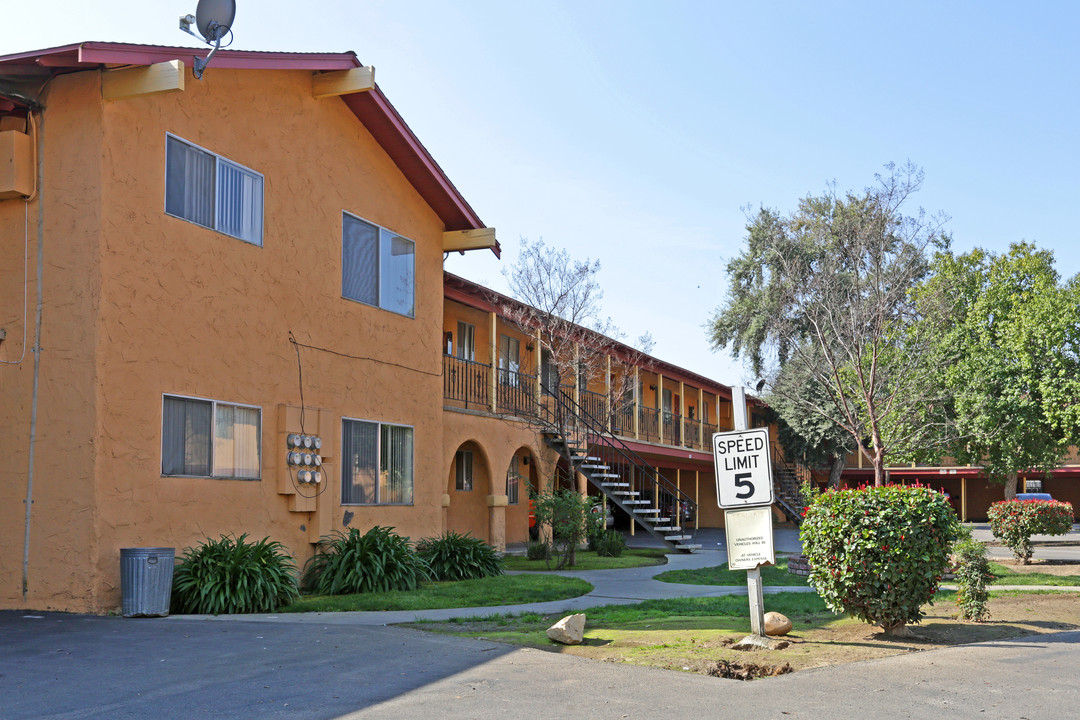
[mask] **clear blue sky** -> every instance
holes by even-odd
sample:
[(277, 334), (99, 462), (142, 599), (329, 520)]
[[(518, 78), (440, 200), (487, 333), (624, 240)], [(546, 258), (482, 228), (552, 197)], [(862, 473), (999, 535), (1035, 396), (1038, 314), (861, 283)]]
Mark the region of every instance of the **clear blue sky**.
[[(724, 263), (743, 246), (746, 205), (791, 209), (801, 196), (822, 191), (827, 181), (858, 191), (889, 161), (912, 161), (926, 170), (926, 183), (912, 205), (947, 213), (957, 251), (979, 246), (998, 252), (1023, 239), (1054, 250), (1063, 277), (1080, 272), (1077, 208), (1080, 191), (1080, 3), (935, 2), (730, 2), (389, 0), (297, 3), (239, 0), (233, 49), (357, 52), (396, 107), (486, 223), (497, 228), (505, 251), (502, 264), (485, 252), (451, 257), (447, 269), (502, 291), (501, 265), (514, 260), (518, 237), (538, 238), (601, 262), (606, 311), (631, 338), (650, 330), (657, 342), (654, 355), (727, 383), (739, 382), (744, 373), (725, 353), (710, 353), (702, 326), (725, 297)], [(0, 32), (0, 55), (87, 40), (193, 45), (177, 28), (178, 16), (194, 11), (197, 0), (119, 0), (97, 3), (42, 1), (6, 4)]]

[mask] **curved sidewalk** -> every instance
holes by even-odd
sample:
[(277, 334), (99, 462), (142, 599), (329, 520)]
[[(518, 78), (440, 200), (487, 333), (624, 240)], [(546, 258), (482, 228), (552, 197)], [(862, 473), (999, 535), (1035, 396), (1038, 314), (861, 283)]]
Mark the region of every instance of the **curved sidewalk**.
[[(452, 618), (472, 618), (512, 613), (535, 612), (543, 614), (566, 614), (601, 605), (638, 603), (645, 600), (693, 597), (712, 597), (726, 595), (747, 595), (747, 586), (720, 586), (675, 584), (655, 580), (653, 576), (669, 570), (711, 567), (726, 562), (726, 554), (722, 549), (698, 551), (692, 554), (667, 555), (668, 564), (637, 568), (587, 571), (563, 571), (550, 573), (587, 580), (594, 588), (590, 593), (574, 598), (547, 602), (472, 608), (454, 608), (414, 611), (383, 611), (284, 613), (235, 616), (173, 615), (169, 618), (200, 619), (229, 619), (233, 620), (353, 625), (386, 625), (426, 620), (444, 620)], [(764, 587), (765, 594), (781, 592), (814, 592), (811, 588), (803, 586), (785, 587)]]

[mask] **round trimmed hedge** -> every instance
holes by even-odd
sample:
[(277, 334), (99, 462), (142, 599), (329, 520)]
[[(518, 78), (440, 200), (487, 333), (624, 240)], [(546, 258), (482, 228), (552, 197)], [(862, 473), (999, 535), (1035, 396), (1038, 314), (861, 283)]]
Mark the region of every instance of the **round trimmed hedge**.
[(1032, 535), (1065, 535), (1071, 530), (1074, 518), (1073, 508), (1070, 503), (1051, 500), (1006, 500), (993, 503), (988, 512), (991, 530), (994, 536), (1006, 544), (1013, 552), (1017, 560), (1026, 565), (1031, 558), (1033, 550), (1029, 540)]
[(907, 624), (919, 622), (923, 615), (921, 606), (931, 601), (949, 564), (950, 548), (959, 530), (958, 521), (945, 495), (923, 486), (888, 485), (827, 492), (818, 496), (807, 509), (800, 533), (804, 553), (812, 565), (809, 581), (832, 611), (850, 615), (882, 627), (886, 633), (894, 633)]

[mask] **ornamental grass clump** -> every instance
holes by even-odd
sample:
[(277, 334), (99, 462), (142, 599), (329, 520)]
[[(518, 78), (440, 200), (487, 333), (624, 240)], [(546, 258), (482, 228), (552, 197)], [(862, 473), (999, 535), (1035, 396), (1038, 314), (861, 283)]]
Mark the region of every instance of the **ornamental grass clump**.
[(416, 549), (421, 558), (427, 563), (431, 577), (436, 580), (455, 581), (484, 578), (504, 574), (504, 564), (502, 559), (494, 548), (468, 533), (463, 535), (452, 531), (446, 531), (440, 536), (422, 539), (417, 544)]
[(992, 534), (1012, 550), (1016, 559), (1022, 564), (1028, 564), (1033, 551), (1030, 541), (1031, 535), (1060, 535), (1068, 533), (1071, 529), (1074, 517), (1071, 503), (1050, 500), (1008, 500), (995, 503), (988, 510)]
[(901, 634), (907, 623), (918, 623), (923, 615), (921, 606), (931, 601), (938, 589), (942, 575), (949, 566), (949, 551), (960, 527), (945, 495), (925, 487), (892, 485), (825, 492), (808, 505), (800, 533), (804, 553), (812, 565), (809, 581), (830, 609), (882, 627), (886, 634)]
[(295, 562), (281, 543), (264, 538), (256, 542), (248, 542), (246, 533), (236, 538), (224, 535), (218, 540), (208, 539), (194, 548), (187, 547), (174, 570), (171, 603), (172, 612), (180, 614), (226, 614), (272, 612), (298, 598)]
[(408, 538), (393, 532), (393, 528), (375, 526), (362, 535), (357, 528), (350, 528), (348, 534), (336, 531), (320, 539), (315, 555), (305, 565), (302, 585), (305, 589), (317, 594), (328, 595), (399, 590), (415, 590), (421, 583), (430, 579), (428, 566), (413, 548)]

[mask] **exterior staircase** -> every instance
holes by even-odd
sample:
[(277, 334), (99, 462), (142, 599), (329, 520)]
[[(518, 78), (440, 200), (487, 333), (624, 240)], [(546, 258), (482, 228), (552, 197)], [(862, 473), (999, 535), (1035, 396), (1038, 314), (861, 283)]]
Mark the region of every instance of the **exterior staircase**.
[(788, 520), (797, 526), (802, 522), (802, 511), (806, 504), (800, 489), (803, 481), (809, 479), (809, 470), (804, 466), (788, 462), (774, 445), (773, 452), (774, 503), (782, 510)]
[(693, 543), (692, 518), (696, 517), (697, 507), (693, 499), (641, 458), (619, 438), (606, 429), (604, 424), (575, 402), (572, 396), (561, 390), (552, 396), (553, 427), (567, 428), (563, 433), (553, 430), (543, 433), (546, 443), (571, 461), (572, 471), (579, 472), (612, 504), (624, 512), (643, 529), (671, 550), (690, 553), (701, 548), (700, 544)]

